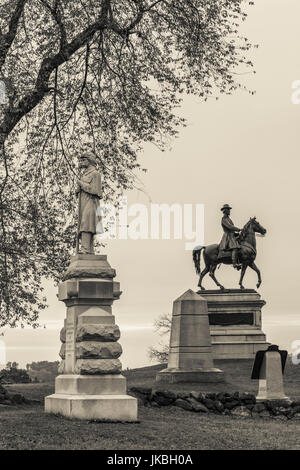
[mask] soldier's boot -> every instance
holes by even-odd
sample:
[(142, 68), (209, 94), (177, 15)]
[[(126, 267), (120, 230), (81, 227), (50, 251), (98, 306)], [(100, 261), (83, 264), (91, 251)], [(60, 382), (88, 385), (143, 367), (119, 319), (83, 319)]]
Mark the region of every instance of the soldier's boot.
[(81, 246), (80, 253), (83, 254), (92, 254), (94, 253), (92, 244), (92, 240), (93, 234), (90, 232), (82, 232), (81, 235)]
[(232, 252), (232, 263), (234, 268), (238, 270), (242, 267), (238, 264), (238, 251), (237, 249), (233, 249)]

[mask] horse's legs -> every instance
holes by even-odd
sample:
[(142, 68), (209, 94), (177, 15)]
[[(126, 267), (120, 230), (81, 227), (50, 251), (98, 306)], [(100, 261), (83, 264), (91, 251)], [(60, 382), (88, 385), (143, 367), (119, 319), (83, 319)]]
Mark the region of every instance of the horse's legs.
[(213, 264), (210, 266), (210, 270), (209, 274), (210, 276), (216, 284), (221, 290), (224, 290), (224, 286), (221, 285), (217, 280), (214, 274), (217, 266), (217, 264)]
[(240, 277), (239, 286), (240, 284), (240, 289), (244, 289), (244, 287), (242, 283), (244, 277), (248, 264), (244, 263), (246, 264), (242, 264), (241, 274)]
[(261, 276), (260, 271), (254, 262), (253, 262), (249, 265), (257, 274), (258, 278), (258, 282), (256, 286), (258, 288), (260, 287), (262, 280), (261, 281)]
[(201, 290), (205, 290), (205, 289), (202, 285), (202, 281), (205, 275), (209, 272), (209, 268), (206, 266), (200, 274), (198, 285), (198, 288), (199, 286)]

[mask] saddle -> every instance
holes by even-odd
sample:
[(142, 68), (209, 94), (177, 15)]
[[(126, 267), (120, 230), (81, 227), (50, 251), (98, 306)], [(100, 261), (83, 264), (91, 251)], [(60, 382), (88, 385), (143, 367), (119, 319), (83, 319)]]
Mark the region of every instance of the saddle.
[[(220, 262), (225, 259), (226, 260), (231, 260), (232, 258), (232, 250), (220, 250), (220, 245), (218, 245), (218, 259)], [(243, 242), (243, 246), (244, 248), (248, 248), (251, 251), (256, 255), (256, 250), (249, 244), (245, 242)], [(237, 263), (240, 264), (241, 264), (240, 255), (239, 257), (241, 248), (240, 247), (237, 251)]]
[(232, 250), (220, 250), (219, 246), (218, 248), (218, 260), (221, 260), (219, 261), (226, 259), (231, 260), (232, 258)]

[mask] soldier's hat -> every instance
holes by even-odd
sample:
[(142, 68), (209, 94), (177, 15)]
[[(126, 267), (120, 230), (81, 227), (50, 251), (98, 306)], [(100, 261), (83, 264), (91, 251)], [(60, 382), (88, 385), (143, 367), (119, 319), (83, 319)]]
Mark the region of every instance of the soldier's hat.
[(224, 211), (226, 209), (232, 209), (232, 207), (227, 204), (224, 204), (222, 208), (219, 210)]
[(87, 158), (90, 163), (95, 166), (96, 166), (96, 162), (97, 162), (95, 154), (91, 151), (88, 150), (86, 151), (82, 154), (81, 158)]

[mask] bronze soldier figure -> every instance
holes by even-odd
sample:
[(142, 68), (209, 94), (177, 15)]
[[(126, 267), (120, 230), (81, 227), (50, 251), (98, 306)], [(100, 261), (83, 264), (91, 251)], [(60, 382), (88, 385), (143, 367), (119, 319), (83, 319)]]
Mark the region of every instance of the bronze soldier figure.
[[(93, 238), (97, 231), (96, 228), (101, 218), (97, 212), (99, 212), (99, 202), (102, 197), (102, 191), (101, 176), (96, 167), (96, 159), (94, 154), (90, 152), (85, 152), (79, 159), (79, 166), (83, 171), (81, 178), (78, 182), (76, 193), (79, 197), (79, 211), (77, 252), (84, 254), (94, 254)], [(81, 239), (81, 248), (79, 251), (79, 239)]]
[(235, 227), (233, 222), (230, 217), (230, 212), (232, 208), (228, 204), (224, 204), (221, 210), (223, 213), (222, 222), (221, 222), (224, 233), (219, 246), (219, 251), (218, 258), (219, 260), (225, 257), (227, 253), (224, 253), (226, 250), (231, 251), (233, 268), (240, 269), (240, 265), (238, 263), (238, 249), (241, 247), (236, 237), (236, 233), (242, 230), (236, 227)]

